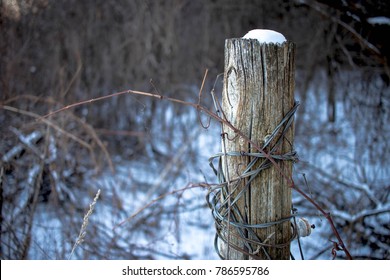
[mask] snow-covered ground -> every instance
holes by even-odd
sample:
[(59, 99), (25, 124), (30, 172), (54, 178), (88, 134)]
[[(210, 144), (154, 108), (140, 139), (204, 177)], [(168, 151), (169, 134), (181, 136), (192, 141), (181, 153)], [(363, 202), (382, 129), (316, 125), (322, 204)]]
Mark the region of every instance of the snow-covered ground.
[[(140, 158), (136, 161), (128, 161), (119, 155), (112, 158), (117, 172), (113, 173), (108, 168), (97, 176), (85, 176), (82, 191), (73, 194), (70, 198), (78, 203), (78, 209), (69, 209), (63, 212), (52, 211), (50, 204), (39, 204), (34, 217), (28, 259), (55, 259), (68, 257), (83, 221), (79, 209), (87, 210), (97, 191), (101, 189), (101, 195), (89, 220), (85, 241), (76, 250), (72, 258), (109, 259), (153, 258), (158, 259), (218, 259), (213, 243), (215, 231), (212, 216), (206, 204), (206, 189), (196, 184), (200, 182), (216, 183), (216, 179), (208, 163), (209, 157), (220, 151), (220, 126), (213, 121), (207, 130), (201, 127), (194, 111), (183, 114), (182, 119), (172, 120), (172, 107), (167, 107), (162, 121), (168, 127), (172, 122), (178, 127), (171, 136), (170, 143), (157, 125), (150, 132), (158, 143), (158, 150), (167, 157), (155, 160), (151, 157)], [(331, 124), (327, 121), (327, 111), (324, 91), (312, 89), (301, 106), (305, 106), (304, 114), (299, 115), (296, 130), (295, 146), (301, 161), (295, 165), (294, 172), (297, 183), (332, 215), (343, 240), (351, 250), (352, 255), (371, 258), (389, 258), (381, 252), (390, 249), (389, 241), (390, 205), (387, 188), (390, 176), (388, 168), (375, 162), (356, 160), (357, 156), (367, 152), (355, 150), (360, 137), (342, 99), (337, 100), (337, 120)], [(305, 259), (331, 259), (332, 241), (336, 241), (325, 218), (320, 216), (319, 212), (294, 192), (293, 202), (299, 213), (316, 226), (311, 235), (300, 240)], [(294, 257), (301, 259), (297, 240), (290, 246)], [(25, 206), (28, 193), (19, 196), (20, 204)], [(9, 209), (10, 215), (17, 217), (19, 209)], [(27, 180), (35, 177), (30, 174), (25, 182), (26, 186), (33, 184)], [(33, 167), (27, 171), (32, 174), (38, 171)], [(75, 216), (65, 216), (72, 212)], [(303, 180), (303, 172), (307, 181)], [(375, 246), (381, 248), (375, 251)]]

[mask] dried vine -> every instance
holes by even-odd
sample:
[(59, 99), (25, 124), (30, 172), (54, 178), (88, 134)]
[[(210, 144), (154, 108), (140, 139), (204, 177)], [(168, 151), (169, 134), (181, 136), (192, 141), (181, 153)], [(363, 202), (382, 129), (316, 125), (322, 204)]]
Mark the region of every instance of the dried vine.
[[(204, 114), (209, 117), (228, 127), (239, 137), (256, 149), (261, 156), (268, 160), (276, 169), (288, 182), (289, 187), (294, 190), (302, 196), (316, 208), (325, 218), (328, 222), (338, 242), (333, 241), (332, 254), (334, 257), (337, 251), (343, 251), (345, 254), (347, 259), (353, 259), (342, 239), (334, 223), (330, 213), (328, 212), (312, 198), (296, 185), (292, 177), (287, 176), (280, 168), (276, 162), (274, 156), (254, 142), (238, 129), (231, 124), (226, 118), (218, 100), (214, 93), (214, 88), (211, 92), (216, 110), (214, 111), (202, 105), (201, 106), (201, 101), (204, 83), (208, 71), (206, 70), (202, 85), (199, 91), (197, 103), (190, 102), (154, 93), (132, 90), (127, 90), (113, 93), (106, 96), (103, 96), (78, 102), (65, 106), (36, 119), (36, 121), (43, 121), (53, 115), (67, 110), (71, 108), (103, 100), (114, 97), (128, 94), (145, 96), (161, 100), (165, 100), (185, 106), (189, 106), (197, 110), (198, 114)], [(215, 189), (215, 185), (209, 185), (209, 191)], [(120, 225), (131, 219), (131, 217), (120, 223)], [(207, 128), (208, 126), (201, 123), (203, 127)], [(200, 186), (204, 186), (204, 184), (197, 184)], [(139, 210), (135, 215), (140, 212)], [(154, 200), (151, 204), (155, 202)]]

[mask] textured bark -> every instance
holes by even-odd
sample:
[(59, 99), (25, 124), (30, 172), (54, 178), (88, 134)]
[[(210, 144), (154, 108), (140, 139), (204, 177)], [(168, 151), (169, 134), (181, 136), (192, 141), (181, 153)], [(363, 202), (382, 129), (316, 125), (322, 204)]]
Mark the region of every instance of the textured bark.
[[(239, 39), (226, 39), (225, 44), (225, 60), (224, 83), (222, 102), (223, 111), (228, 121), (258, 146), (262, 147), (265, 137), (271, 133), (283, 118), (294, 105), (294, 57), (295, 45), (290, 42), (286, 42), (281, 45), (273, 44), (260, 44), (257, 40)], [(271, 166), (257, 176), (237, 202), (239, 213), (234, 212), (229, 215), (229, 219), (252, 225), (276, 221), (291, 215), (291, 190), (286, 179), (275, 166)], [(251, 246), (245, 246), (242, 238), (255, 239), (254, 232), (262, 242), (272, 245), (288, 243), (291, 237), (291, 230), (290, 221), (264, 229), (246, 230), (238, 230), (231, 226), (221, 235), (234, 247), (228, 249), (226, 244), (222, 244), (220, 249), (225, 259), (251, 259), (250, 255), (243, 253), (248, 253), (262, 259), (268, 259), (264, 248), (271, 259), (290, 259), (290, 249), (289, 244), (283, 248)], [(233, 200), (244, 187), (247, 179), (243, 179), (239, 183), (233, 182), (244, 170), (252, 159), (247, 156), (226, 156), (223, 160), (223, 170), (226, 180), (231, 182), (228, 186), (228, 192)], [(255, 147), (240, 137), (228, 126), (224, 125), (225, 140), (222, 144), (225, 152), (239, 151), (248, 152), (259, 152)], [(293, 125), (284, 137), (281, 148), (273, 154), (282, 154), (292, 150), (294, 131)], [(284, 174), (291, 178), (293, 164), (289, 161), (276, 161)], [(267, 159), (259, 159), (254, 168)], [(228, 197), (225, 192), (222, 196), (222, 202)]]

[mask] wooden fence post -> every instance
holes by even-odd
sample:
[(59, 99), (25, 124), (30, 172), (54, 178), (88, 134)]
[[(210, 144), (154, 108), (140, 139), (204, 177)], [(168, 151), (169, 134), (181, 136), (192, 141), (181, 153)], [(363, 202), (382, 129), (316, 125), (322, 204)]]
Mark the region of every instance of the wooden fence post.
[[(223, 125), (223, 149), (222, 168), (225, 179), (228, 183), (226, 191), (221, 193), (221, 203), (227, 205), (224, 212), (230, 212), (226, 216), (225, 227), (222, 231), (220, 236), (223, 241), (219, 247), (220, 254), (226, 259), (290, 259), (290, 243), (292, 235), (290, 218), (292, 205), (291, 192), (288, 179), (292, 174), (292, 161), (280, 159), (276, 155), (283, 155), (293, 150), (294, 129), (292, 124), (283, 134), (279, 131), (276, 135), (271, 135), (275, 129), (294, 106), (294, 73), (295, 69), (294, 60), (295, 44), (287, 41), (281, 44), (272, 44), (261, 43), (254, 39), (246, 39), (238, 38), (225, 40), (225, 57), (224, 86), (222, 100), (222, 107), (224, 115), (228, 122), (251, 140), (249, 142), (226, 124)], [(272, 141), (263, 149), (270, 154), (275, 155), (274, 160), (280, 168), (276, 167), (268, 158), (258, 157), (246, 153), (260, 153), (255, 146), (263, 148), (268, 140)], [(255, 175), (243, 176), (258, 168), (267, 164), (270, 166)], [(281, 221), (274, 225), (268, 224), (276, 221)], [(267, 227), (253, 226), (262, 224)]]

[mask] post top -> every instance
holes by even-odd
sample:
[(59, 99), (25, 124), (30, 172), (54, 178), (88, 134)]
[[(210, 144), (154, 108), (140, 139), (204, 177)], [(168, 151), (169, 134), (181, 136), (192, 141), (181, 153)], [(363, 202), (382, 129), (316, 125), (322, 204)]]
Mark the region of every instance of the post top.
[(264, 29), (255, 29), (250, 31), (242, 38), (247, 39), (256, 39), (261, 43), (270, 43), (281, 44), (287, 41), (285, 37), (280, 33), (272, 30)]

